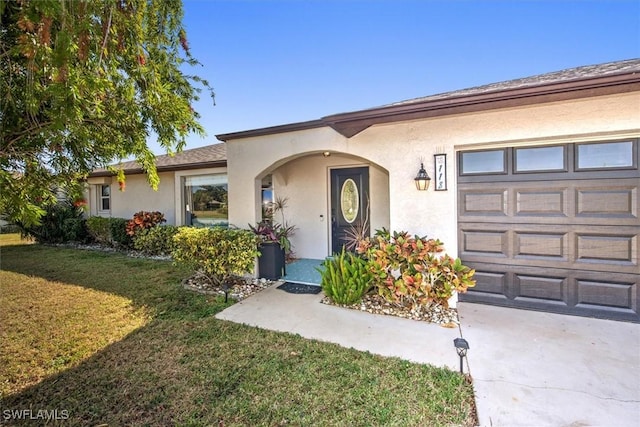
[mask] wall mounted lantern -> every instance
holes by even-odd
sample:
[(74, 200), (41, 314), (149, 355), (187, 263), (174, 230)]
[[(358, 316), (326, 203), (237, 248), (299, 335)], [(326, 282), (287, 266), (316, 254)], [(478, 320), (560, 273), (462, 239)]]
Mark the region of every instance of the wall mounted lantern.
[(431, 179), (428, 175), (426, 171), (422, 162), (421, 163), (420, 169), (418, 173), (418, 174), (414, 180), (416, 185), (417, 190), (423, 191), (428, 190)]
[(466, 355), (469, 348), (469, 344), (468, 343), (465, 339), (461, 338), (455, 338), (454, 341), (454, 345), (459, 356), (460, 360), (460, 373), (463, 373), (463, 359)]

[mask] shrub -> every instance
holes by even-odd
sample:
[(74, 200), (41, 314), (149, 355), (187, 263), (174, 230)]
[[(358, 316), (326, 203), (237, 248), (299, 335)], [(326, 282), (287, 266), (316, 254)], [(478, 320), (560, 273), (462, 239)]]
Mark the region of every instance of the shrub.
[(127, 234), (126, 229), (128, 220), (123, 218), (115, 218), (94, 216), (87, 219), (86, 223), (89, 236), (98, 243), (125, 248), (131, 248), (133, 244), (132, 238)]
[(110, 230), (110, 234), (111, 240), (114, 246), (124, 248), (131, 248), (133, 244), (132, 236), (128, 234), (127, 227), (129, 220), (122, 218), (110, 218), (109, 221)]
[(151, 212), (144, 211), (140, 211), (134, 214), (133, 219), (129, 220), (126, 226), (126, 233), (132, 237), (143, 230), (149, 229), (154, 227), (162, 223), (166, 222), (164, 216), (161, 212), (157, 211)]
[(31, 236), (39, 243), (62, 243), (84, 237), (81, 233), (77, 235), (71, 231), (76, 229), (80, 230), (81, 226), (69, 228), (65, 228), (65, 222), (70, 219), (79, 222), (85, 221), (82, 218), (83, 212), (81, 208), (76, 207), (72, 204), (67, 202), (63, 202), (47, 207), (45, 215), (41, 219), (41, 225), (27, 226), (21, 225), (22, 232), (26, 235)]
[(237, 229), (215, 228), (202, 228), (180, 227), (173, 239), (174, 248), (172, 254), (174, 262), (185, 265), (196, 270), (200, 270), (214, 285), (221, 285), (232, 275), (240, 275), (253, 271), (256, 256), (258, 256), (256, 236), (250, 231)]
[(324, 293), (336, 303), (339, 304), (351, 305), (361, 300), (365, 293), (372, 288), (373, 275), (369, 268), (368, 262), (350, 252), (346, 252), (344, 248), (342, 252), (331, 258), (325, 260), (322, 265), (323, 269), (318, 269), (322, 276), (321, 285)]
[(23, 230), (18, 225), (14, 224), (7, 224), (3, 226), (0, 226), (0, 234), (8, 234), (21, 233)]
[(358, 246), (358, 252), (367, 256), (377, 289), (379, 294), (389, 301), (411, 308), (418, 306), (427, 306), (434, 302), (447, 307), (449, 298), (456, 292), (466, 292), (467, 288), (475, 286), (475, 281), (471, 279), (475, 271), (463, 265), (459, 259), (455, 259), (445, 254), (439, 257), (435, 254), (443, 252), (443, 244), (439, 240), (416, 236), (412, 237), (406, 232), (394, 232), (392, 236), (386, 229), (377, 230), (374, 237), (361, 241)]
[(106, 244), (111, 244), (110, 218), (103, 217), (97, 216), (92, 216), (87, 219), (86, 223), (89, 235), (94, 240), (99, 243)]
[(87, 229), (86, 222), (85, 218), (68, 218), (63, 221), (62, 228), (63, 237), (65, 241), (72, 241), (79, 242), (83, 243), (88, 241), (90, 237)]
[(164, 225), (142, 230), (133, 237), (133, 244), (135, 249), (143, 252), (149, 255), (166, 255), (170, 254), (173, 248), (173, 237), (178, 231), (178, 227), (170, 225)]

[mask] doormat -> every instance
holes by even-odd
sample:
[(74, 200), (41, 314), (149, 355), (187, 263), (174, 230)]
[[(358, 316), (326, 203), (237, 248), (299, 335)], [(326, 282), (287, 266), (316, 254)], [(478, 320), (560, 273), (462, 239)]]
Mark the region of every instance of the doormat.
[(293, 283), (289, 282), (285, 282), (285, 283), (277, 287), (277, 288), (289, 293), (300, 294), (317, 294), (321, 292), (321, 287), (319, 286), (303, 284)]

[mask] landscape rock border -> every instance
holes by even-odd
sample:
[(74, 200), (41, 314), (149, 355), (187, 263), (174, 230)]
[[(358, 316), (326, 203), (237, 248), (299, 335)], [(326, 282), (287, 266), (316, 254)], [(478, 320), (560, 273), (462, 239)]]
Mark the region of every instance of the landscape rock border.
[(225, 292), (231, 298), (238, 302), (279, 282), (265, 279), (256, 279), (241, 277), (233, 277), (231, 280), (231, 286), (225, 291), (223, 287), (214, 285), (201, 273), (198, 272), (193, 275), (183, 280), (182, 285), (185, 289), (207, 295), (225, 295)]
[(325, 296), (321, 302), (325, 304), (362, 311), (373, 314), (388, 315), (412, 320), (438, 324), (444, 327), (453, 328), (458, 327), (459, 322), (457, 310), (453, 308), (447, 308), (437, 304), (433, 304), (427, 307), (418, 307), (413, 309), (396, 304), (390, 303), (381, 296), (377, 294), (366, 294), (360, 302), (350, 305), (335, 304), (330, 298)]

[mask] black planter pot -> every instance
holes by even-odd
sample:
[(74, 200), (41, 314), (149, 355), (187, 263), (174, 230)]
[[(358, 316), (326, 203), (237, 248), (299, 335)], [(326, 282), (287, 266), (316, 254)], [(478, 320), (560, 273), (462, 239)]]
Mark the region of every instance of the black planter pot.
[(279, 279), (283, 276), (285, 267), (285, 255), (284, 250), (277, 242), (265, 242), (260, 245), (258, 249), (261, 254), (258, 259), (258, 269), (259, 277), (271, 280), (275, 280)]

